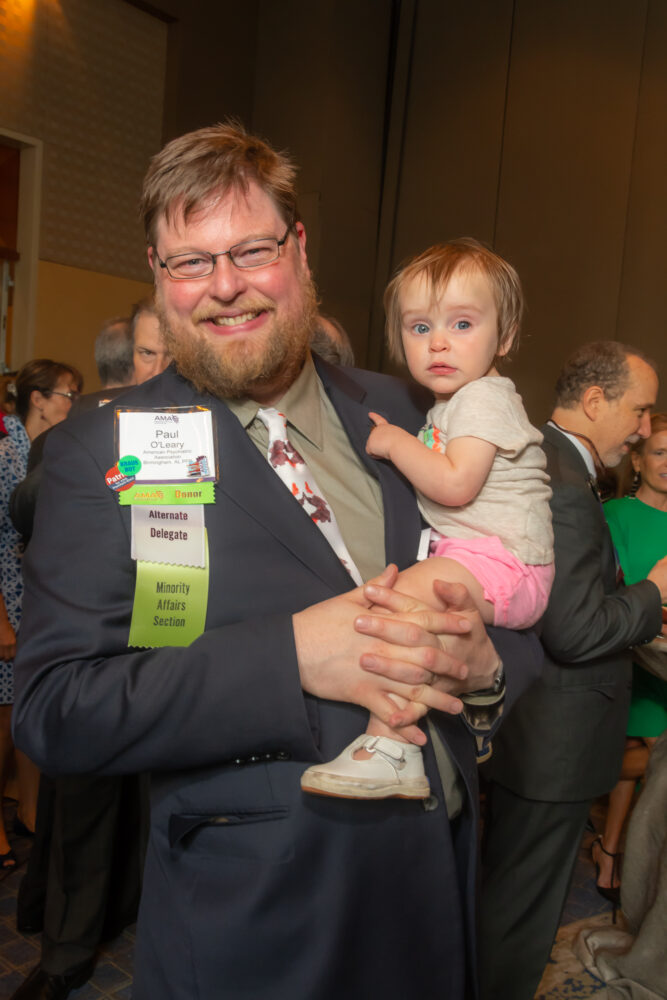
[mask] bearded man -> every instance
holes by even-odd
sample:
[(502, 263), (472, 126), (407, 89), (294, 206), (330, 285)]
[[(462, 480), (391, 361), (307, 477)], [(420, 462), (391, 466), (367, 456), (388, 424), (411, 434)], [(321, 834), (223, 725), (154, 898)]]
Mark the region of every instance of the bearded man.
[[(117, 412), (110, 407), (51, 436), (46, 480), (29, 557), (14, 720), (16, 743), (50, 771), (152, 772), (152, 821), (137, 938), (135, 1000), (258, 997), (280, 1000), (423, 996), (459, 1000), (474, 994), (475, 790), (475, 705), (513, 700), (540, 667), (534, 638), (484, 627), (466, 592), (440, 586), (432, 611), (393, 588), (395, 570), (415, 563), (422, 526), (412, 489), (393, 468), (364, 454), (371, 409), (415, 433), (424, 419), (422, 401), (398, 380), (314, 362), (307, 347), (316, 321), (316, 302), (294, 190), (294, 170), (288, 159), (234, 124), (199, 130), (169, 143), (152, 161), (144, 185), (143, 210), (157, 305), (172, 366), (125, 397)], [(433, 793), (427, 801), (350, 801), (303, 794), (299, 778), (309, 764), (332, 758), (362, 729), (368, 709), (421, 742), (423, 706), (432, 710), (425, 756)], [(314, 522), (266, 459), (277, 444), (301, 454), (330, 516)], [(284, 415), (282, 442), (267, 428)], [(353, 581), (379, 579), (365, 594)], [(409, 699), (400, 712), (388, 692)], [(336, 538), (319, 527), (336, 521)], [(500, 662), (508, 664), (506, 692)]]

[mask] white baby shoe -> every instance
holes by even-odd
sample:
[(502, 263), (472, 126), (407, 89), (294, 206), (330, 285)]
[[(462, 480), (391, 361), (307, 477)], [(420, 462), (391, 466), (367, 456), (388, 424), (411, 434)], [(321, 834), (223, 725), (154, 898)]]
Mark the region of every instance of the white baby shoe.
[[(430, 796), (429, 782), (425, 775), (421, 750), (417, 745), (399, 742), (386, 737), (363, 734), (346, 747), (333, 761), (309, 767), (300, 778), (303, 791), (328, 796), (359, 799), (392, 797), (422, 799)], [(370, 759), (357, 760), (352, 755), (361, 747), (372, 754)]]

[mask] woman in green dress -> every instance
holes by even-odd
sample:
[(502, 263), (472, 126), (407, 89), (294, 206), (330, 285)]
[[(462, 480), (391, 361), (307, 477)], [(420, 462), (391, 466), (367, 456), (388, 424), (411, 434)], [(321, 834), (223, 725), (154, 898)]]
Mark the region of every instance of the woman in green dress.
[[(652, 415), (650, 437), (637, 443), (632, 449), (631, 460), (638, 486), (635, 495), (609, 501), (603, 506), (626, 582), (631, 584), (644, 579), (658, 560), (667, 554), (667, 412)], [(620, 780), (610, 794), (609, 805), (604, 834), (593, 842), (592, 852), (597, 872), (597, 887), (600, 894), (616, 903), (619, 899), (620, 881), (618, 868), (619, 846), (623, 826), (631, 805), (637, 779), (643, 777), (650, 752), (656, 740), (667, 727), (667, 682), (634, 663), (632, 695), (628, 724), (626, 748)]]

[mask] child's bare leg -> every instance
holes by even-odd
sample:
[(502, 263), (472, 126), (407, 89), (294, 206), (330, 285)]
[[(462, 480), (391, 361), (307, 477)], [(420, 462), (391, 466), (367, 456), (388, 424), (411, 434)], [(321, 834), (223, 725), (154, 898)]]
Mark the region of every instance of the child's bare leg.
[(432, 587), (436, 579), (465, 584), (485, 624), (494, 624), (494, 604), (484, 598), (483, 588), (472, 572), (459, 562), (447, 557), (436, 556), (424, 560), (399, 573), (394, 589), (402, 593), (415, 597), (425, 604), (440, 610), (441, 606)]

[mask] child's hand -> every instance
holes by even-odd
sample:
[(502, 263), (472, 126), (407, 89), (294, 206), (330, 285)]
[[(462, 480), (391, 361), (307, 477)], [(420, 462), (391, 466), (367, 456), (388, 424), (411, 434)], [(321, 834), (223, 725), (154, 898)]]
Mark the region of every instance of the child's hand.
[(368, 415), (375, 425), (371, 431), (367, 441), (366, 448), (367, 453), (374, 457), (379, 458), (390, 459), (389, 451), (392, 444), (396, 438), (396, 433), (401, 430), (394, 425), (390, 424), (387, 420), (377, 413), (371, 412)]

